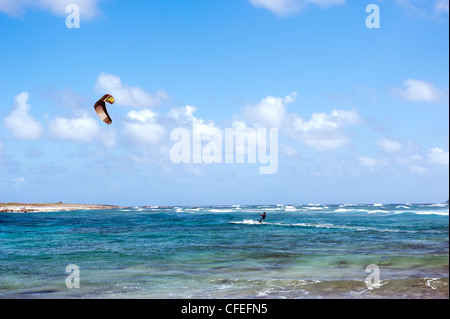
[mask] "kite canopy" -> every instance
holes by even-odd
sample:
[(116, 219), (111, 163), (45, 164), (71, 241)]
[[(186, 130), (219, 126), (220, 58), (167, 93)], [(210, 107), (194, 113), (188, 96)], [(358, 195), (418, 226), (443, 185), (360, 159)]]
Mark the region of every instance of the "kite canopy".
[(112, 123), (112, 119), (110, 117), (106, 108), (106, 102), (112, 104), (116, 101), (115, 100), (113, 96), (109, 94), (105, 94), (99, 101), (98, 100), (94, 106), (94, 108), (96, 112), (102, 121), (109, 125)]

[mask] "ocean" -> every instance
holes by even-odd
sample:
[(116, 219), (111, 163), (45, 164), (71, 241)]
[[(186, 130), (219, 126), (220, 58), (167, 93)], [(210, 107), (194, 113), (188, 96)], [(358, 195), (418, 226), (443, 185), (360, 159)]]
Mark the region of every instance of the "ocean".
[[(397, 298), (438, 299), (449, 298), (449, 206), (441, 204), (310, 205), (306, 205), (175, 207), (135, 207), (107, 210), (85, 210), (65, 212), (27, 213), (0, 213), (0, 298), (66, 298), (235, 299), (348, 299)], [(267, 213), (267, 218), (261, 224), (259, 214)]]

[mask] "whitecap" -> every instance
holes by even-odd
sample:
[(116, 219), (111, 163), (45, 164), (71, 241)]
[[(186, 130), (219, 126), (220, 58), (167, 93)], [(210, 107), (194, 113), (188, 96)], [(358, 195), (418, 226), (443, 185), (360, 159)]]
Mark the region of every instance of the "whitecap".
[(229, 222), (232, 224), (242, 224), (253, 225), (257, 225), (261, 224), (259, 222), (254, 220), (249, 220), (245, 219), (242, 221)]
[(437, 203), (435, 204), (431, 204), (430, 207), (446, 207), (449, 205), (447, 204), (441, 203)]
[(367, 212), (370, 214), (379, 213), (390, 213), (390, 211), (382, 210), (372, 210)]
[(423, 211), (419, 212), (415, 212), (415, 214), (420, 215), (436, 215), (445, 216), (449, 216), (449, 211)]
[(322, 210), (327, 208), (329, 207), (323, 207), (314, 206), (310, 207), (305, 207), (306, 209), (311, 210)]

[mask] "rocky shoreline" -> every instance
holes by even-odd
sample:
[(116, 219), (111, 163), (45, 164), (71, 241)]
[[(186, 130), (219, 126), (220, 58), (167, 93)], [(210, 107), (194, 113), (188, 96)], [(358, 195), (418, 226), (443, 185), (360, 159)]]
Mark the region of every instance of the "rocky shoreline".
[(113, 209), (120, 208), (120, 206), (108, 205), (81, 204), (69, 204), (58, 202), (60, 203), (37, 203), (33, 204), (17, 203), (0, 203), (0, 213), (19, 213), (42, 212), (70, 211), (79, 210), (94, 210)]

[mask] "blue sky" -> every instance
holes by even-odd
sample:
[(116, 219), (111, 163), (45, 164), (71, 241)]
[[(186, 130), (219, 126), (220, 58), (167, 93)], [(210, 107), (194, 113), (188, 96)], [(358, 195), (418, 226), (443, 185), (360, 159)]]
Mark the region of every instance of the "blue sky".
[[(440, 202), (447, 200), (449, 192), (449, 85), (448, 0), (397, 0), (387, 1), (313, 0), (142, 1), (96, 0), (7, 0), (0, 3), (0, 202), (67, 202), (130, 205), (169, 205)], [(206, 130), (243, 126), (248, 128), (273, 127), (278, 129), (278, 169), (275, 174), (260, 175), (259, 164), (174, 164), (169, 155), (175, 142), (170, 139), (171, 130), (181, 127), (192, 129), (196, 125)], [(108, 126), (98, 118), (91, 106), (105, 93), (113, 93), (117, 102), (108, 108), (114, 124)], [(80, 28), (66, 28), (66, 6), (73, 3), (80, 7)], [(376, 3), (380, 9), (380, 28), (366, 28), (366, 6)]]

